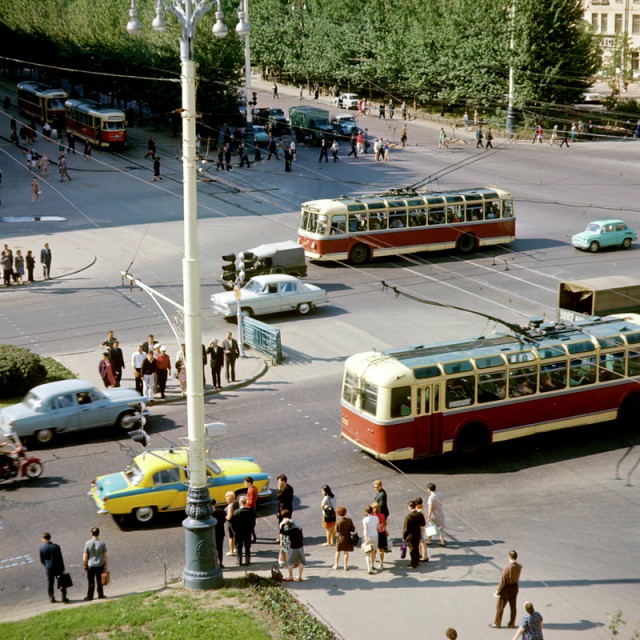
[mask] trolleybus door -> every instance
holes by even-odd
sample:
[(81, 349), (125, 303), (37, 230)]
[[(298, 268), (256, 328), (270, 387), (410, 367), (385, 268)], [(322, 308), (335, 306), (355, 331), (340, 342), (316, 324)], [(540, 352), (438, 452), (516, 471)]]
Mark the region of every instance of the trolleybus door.
[(442, 452), (441, 435), (441, 415), (439, 404), (439, 384), (431, 384), (423, 386), (416, 387), (416, 423), (414, 453), (416, 457), (426, 455), (438, 454)]

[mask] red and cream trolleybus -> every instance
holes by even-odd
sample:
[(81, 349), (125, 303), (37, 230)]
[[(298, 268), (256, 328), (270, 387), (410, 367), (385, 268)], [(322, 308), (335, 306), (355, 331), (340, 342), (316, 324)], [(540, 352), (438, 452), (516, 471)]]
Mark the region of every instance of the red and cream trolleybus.
[(410, 346), (406, 348), (356, 354), (346, 360), (342, 389), (341, 436), (373, 456), (389, 460), (412, 459), (454, 451), (471, 454), (492, 443), (552, 431), (618, 419), (623, 422), (637, 421), (640, 414), (640, 315), (631, 314), (625, 317), (590, 318), (571, 325), (534, 321), (521, 332), (510, 331), (453, 342)]
[(512, 194), (493, 187), (440, 192), (395, 192), (383, 194), (315, 200), (303, 203), (298, 238), (305, 250), (305, 255), (312, 260), (349, 260), (355, 264), (361, 264), (380, 256), (391, 256), (426, 251), (456, 249), (465, 254), (482, 247), (512, 242), (515, 238), (515, 218)]
[(29, 115), (37, 121), (42, 123), (47, 122), (51, 124), (65, 117), (65, 101), (68, 97), (67, 93), (61, 89), (55, 89), (38, 82), (22, 82), (17, 85), (18, 106), (20, 113)]
[(67, 129), (76, 137), (85, 140), (89, 140), (93, 145), (107, 148), (124, 147), (126, 143), (126, 117), (123, 111), (113, 108), (99, 105), (95, 102), (75, 99), (69, 99), (65, 103)]

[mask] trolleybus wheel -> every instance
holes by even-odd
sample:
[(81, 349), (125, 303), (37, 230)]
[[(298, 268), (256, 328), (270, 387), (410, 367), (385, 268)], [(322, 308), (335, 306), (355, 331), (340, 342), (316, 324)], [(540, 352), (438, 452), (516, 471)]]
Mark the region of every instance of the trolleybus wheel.
[(461, 236), (458, 242), (458, 248), (461, 253), (466, 254), (473, 252), (476, 248), (476, 238), (471, 234), (465, 234)]
[(466, 456), (471, 456), (477, 454), (486, 447), (488, 440), (488, 435), (485, 427), (480, 424), (476, 423), (465, 426), (456, 438), (456, 451)]
[(361, 243), (358, 243), (352, 247), (349, 256), (352, 263), (356, 265), (360, 265), (366, 263), (369, 258), (369, 250), (367, 246)]

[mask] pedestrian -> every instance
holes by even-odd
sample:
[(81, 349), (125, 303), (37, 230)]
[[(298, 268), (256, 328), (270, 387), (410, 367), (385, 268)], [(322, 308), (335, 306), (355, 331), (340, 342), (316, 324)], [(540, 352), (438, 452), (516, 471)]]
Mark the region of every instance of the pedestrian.
[(362, 521), (363, 527), (362, 549), (365, 554), (368, 574), (374, 574), (374, 563), (378, 542), (378, 528), (379, 520), (373, 513), (372, 505), (367, 505), (364, 510), (365, 514)]
[(465, 132), (468, 132), (469, 130), (469, 116), (466, 110), (465, 111), (463, 117), (463, 124)]
[(361, 154), (365, 152), (364, 137), (362, 130), (358, 130), (358, 132), (356, 138), (356, 149), (358, 154)]
[(477, 107), (474, 108), (473, 119), (473, 123), (475, 126), (479, 125), (479, 113)]
[(389, 511), (388, 506), (387, 493), (383, 486), (382, 481), (378, 479), (373, 482), (373, 487), (376, 492), (374, 499), (374, 501), (378, 503), (380, 507), (380, 512), (385, 516), (385, 520), (388, 521), (389, 519)]
[(233, 514), (231, 523), (234, 531), (236, 545), (237, 561), (238, 565), (243, 565), (243, 551), (244, 553), (244, 562), (247, 566), (251, 564), (251, 546), (255, 525), (256, 518), (255, 511), (247, 507), (247, 495), (240, 495), (238, 499), (239, 507)]
[(278, 91), (278, 87), (276, 83), (274, 81), (273, 90), (273, 98), (275, 99), (279, 99)]
[(574, 121), (571, 125), (571, 140), (573, 144), (576, 140), (578, 129), (575, 122)]
[(224, 351), (225, 365), (225, 377), (227, 383), (236, 381), (235, 372), (235, 363), (240, 354), (237, 341), (232, 337), (232, 332), (228, 332), (225, 339), (222, 344), (222, 347)]
[(523, 605), (527, 614), (524, 616), (516, 633), (513, 640), (517, 640), (521, 637), (525, 640), (543, 640), (542, 627), (543, 629), (543, 619), (540, 613), (534, 610), (534, 606), (531, 602), (527, 602)]
[[(388, 534), (386, 526), (386, 519), (380, 510), (380, 506), (376, 501), (371, 504), (373, 514), (378, 520), (377, 533), (378, 531), (378, 539), (377, 546), (379, 557), (379, 562), (376, 568), (383, 569), (384, 567), (384, 558), (388, 543)], [(374, 567), (375, 565), (375, 552), (374, 554)]]
[(217, 338), (211, 341), (207, 351), (210, 357), (210, 364), (214, 389), (221, 389), (221, 371), (224, 360), (224, 349), (219, 344)]
[(291, 172), (292, 154), (289, 146), (287, 146), (284, 151), (284, 158), (285, 162), (284, 164), (285, 168), (285, 172)]
[(375, 160), (378, 161), (382, 160), (383, 158), (382, 152), (383, 148), (383, 144), (381, 139), (377, 138), (374, 143), (374, 148)]
[(155, 375), (157, 367), (155, 360), (153, 351), (150, 350), (147, 354), (146, 359), (142, 362), (141, 369), (141, 373), (143, 381), (143, 396), (146, 397), (149, 402), (152, 402), (154, 398), (155, 386)]
[(385, 106), (383, 102), (381, 102), (379, 106), (379, 119), (386, 119), (385, 112)]
[(33, 153), (31, 149), (27, 149), (26, 154), (26, 165), (28, 170), (31, 171), (32, 169), (32, 161)]
[(163, 179), (160, 174), (161, 163), (161, 159), (160, 156), (155, 156), (154, 160), (153, 161), (153, 168), (154, 174), (152, 178), (152, 182), (159, 181), (157, 180), (162, 181)]
[(289, 143), (289, 149), (291, 153), (292, 161), (294, 163), (297, 159), (297, 149), (296, 145), (295, 140), (291, 140)]
[(250, 168), (250, 163), (247, 149), (246, 144), (242, 141), (238, 147), (238, 151), (240, 162), (240, 169), (246, 164), (247, 168)]
[(404, 125), (401, 132), (401, 141), (403, 149), (406, 145), (407, 141), (407, 130), (406, 125)]
[(347, 156), (348, 157), (352, 155), (356, 158), (358, 157), (357, 148), (357, 144), (356, 135), (352, 132), (350, 139), (350, 150)]
[(439, 133), (438, 144), (438, 149), (442, 149), (446, 148), (446, 135), (445, 131), (443, 127), (442, 126)]
[(483, 143), (482, 141), (484, 136), (483, 135), (482, 127), (478, 126), (476, 133), (476, 139), (477, 141), (476, 148), (481, 148), (483, 147)]
[(236, 546), (235, 535), (232, 523), (233, 516), (235, 511), (238, 507), (236, 500), (236, 494), (232, 490), (225, 493), (226, 505), (224, 509), (225, 515), (225, 523), (227, 535), (229, 539), (229, 551), (225, 554), (228, 556), (236, 556)]
[(550, 139), (550, 146), (555, 146), (553, 145), (557, 144), (558, 138), (558, 126), (556, 123), (553, 128)]
[(493, 138), (492, 131), (490, 127), (487, 132), (486, 141), (486, 149), (491, 148), (493, 148), (492, 142)]
[(3, 274), (3, 287), (10, 287), (13, 270), (13, 262), (11, 254), (4, 250), (3, 250), (1, 255), (0, 262), (2, 266)]
[(25, 260), (23, 255), (22, 257), (21, 249), (16, 249), (16, 255), (14, 259), (14, 263), (13, 274), (15, 275), (15, 279), (18, 284), (22, 284), (25, 271)]
[(590, 120), (588, 124), (587, 130), (588, 132), (588, 139), (591, 141), (595, 140), (594, 139), (594, 126), (591, 120)]
[[(436, 490), (436, 485), (430, 482), (427, 486), (429, 493), (429, 497), (427, 502), (428, 510), (427, 520), (435, 525), (439, 529), (440, 539), (439, 546), (444, 547), (445, 545), (444, 537), (445, 519), (442, 493)], [(431, 544), (431, 536), (427, 536), (427, 544)]]
[(211, 501), (213, 512), (212, 514), (216, 522), (215, 529), (216, 550), (220, 567), (224, 568), (223, 558), (224, 552), (223, 550), (225, 533), (225, 512), (222, 506), (216, 502), (214, 497)]
[(175, 375), (180, 385), (182, 396), (186, 396), (187, 387), (186, 368), (184, 362), (184, 346), (180, 353), (176, 358), (175, 367)]
[(321, 546), (332, 546), (335, 544), (336, 524), (336, 509), (335, 497), (329, 485), (323, 485), (321, 489), (322, 493), (321, 508), (323, 516), (322, 522), (323, 527), (326, 531), (326, 542)]
[(50, 274), (52, 259), (52, 253), (48, 243), (44, 243), (44, 245), (40, 253), (40, 260), (42, 265), (43, 271), (43, 279), (47, 280), (51, 279)]
[(393, 119), (395, 108), (394, 103), (392, 99), (390, 99), (388, 103), (388, 110), (390, 119)]
[(385, 141), (383, 144), (382, 152), (384, 161), (389, 161), (390, 159), (391, 143), (390, 145), (389, 141)]
[(34, 283), (34, 271), (36, 262), (31, 250), (28, 250), (25, 258), (27, 273), (27, 279), (29, 283)]
[(70, 132), (67, 133), (68, 148), (69, 152), (74, 154), (75, 156), (75, 136)]
[(49, 161), (48, 157), (46, 153), (43, 153), (40, 160), (40, 166), (41, 172), (43, 176), (47, 176), (48, 174), (48, 169)]
[(402, 119), (406, 121), (407, 119), (408, 112), (406, 103), (404, 100), (401, 105), (401, 109)]
[(257, 512), (258, 496), (258, 490), (254, 483), (254, 479), (250, 476), (246, 476), (244, 479), (244, 484), (246, 488), (246, 494), (247, 500), (246, 504), (247, 508), (253, 510), (254, 514), (254, 527), (252, 530), (252, 535), (251, 539), (252, 543), (258, 542), (257, 541), (255, 530), (255, 521)]
[(505, 607), (509, 603), (510, 613), (508, 628), (515, 628), (517, 595), (519, 590), (519, 581), (522, 569), (522, 565), (517, 562), (518, 555), (516, 550), (511, 550), (508, 554), (509, 563), (502, 572), (501, 579), (496, 592), (497, 602), (495, 620), (489, 626), (493, 628), (500, 628)]
[(354, 547), (350, 534), (356, 530), (355, 526), (352, 520), (347, 517), (347, 509), (343, 506), (337, 506), (336, 513), (339, 519), (336, 524), (337, 539), (335, 561), (332, 569), (338, 569), (340, 562), (340, 554), (344, 552), (344, 570), (348, 572), (349, 553), (353, 551)]
[(72, 180), (68, 174), (68, 167), (65, 155), (64, 154), (60, 154), (58, 162), (58, 168), (61, 182), (65, 180), (70, 181)]
[(51, 603), (56, 602), (54, 591), (54, 579), (58, 577), (58, 584), (61, 591), (62, 599), (62, 603), (68, 603), (67, 592), (66, 588), (60, 580), (60, 576), (65, 573), (65, 569), (64, 562), (60, 546), (58, 544), (51, 542), (51, 534), (47, 532), (42, 534), (42, 544), (39, 549), (40, 560), (45, 569), (47, 580), (47, 591)]
[(108, 573), (108, 557), (106, 544), (99, 539), (100, 529), (96, 527), (91, 529), (91, 539), (84, 544), (83, 562), (84, 570), (87, 572), (88, 584), (87, 596), (83, 600), (90, 601), (93, 599), (96, 586), (99, 600), (105, 598), (103, 587), (103, 574)]
[(339, 162), (339, 159), (338, 155), (339, 151), (339, 146), (337, 140), (334, 139), (331, 148), (333, 160), (334, 163)]
[(146, 355), (143, 349), (143, 345), (137, 345), (137, 351), (132, 354), (131, 360), (131, 364), (134, 374), (135, 390), (142, 395), (143, 391), (143, 382), (141, 370), (142, 364), (146, 357)]
[(120, 383), (125, 366), (123, 352), (119, 345), (119, 342), (116, 338), (108, 352), (112, 370), (115, 381), (114, 387), (120, 387)]
[(269, 135), (268, 148), (268, 156), (267, 160), (271, 160), (270, 159), (273, 154), (278, 160), (279, 158), (277, 150), (277, 144), (273, 135)]
[(50, 141), (52, 132), (52, 128), (50, 124), (49, 123), (45, 121), (43, 125), (42, 126), (42, 131), (43, 137)]
[(38, 181), (35, 175), (32, 179), (32, 203), (35, 202), (39, 202), (40, 192), (41, 194), (40, 189)]
[(303, 86), (301, 83), (299, 86), (299, 100), (304, 100), (303, 90)]
[(159, 350), (159, 355), (155, 358), (156, 364), (156, 381), (158, 389), (160, 393), (161, 399), (165, 399), (166, 386), (169, 373), (171, 369), (171, 363), (169, 355), (167, 355), (165, 346), (161, 346)]
[[(287, 581), (295, 580), (299, 582), (303, 580), (302, 576), (305, 564), (304, 541), (304, 537), (302, 527), (295, 523), (289, 516), (283, 519), (280, 528), (281, 536), (286, 536), (288, 539), (288, 545), (289, 549), (286, 561), (286, 565), (289, 572), (289, 578), (283, 578)], [(298, 570), (298, 575), (294, 579), (293, 571), (296, 567)]]
[(541, 145), (543, 142), (543, 129), (541, 125), (539, 123), (537, 130), (537, 140)]
[(325, 159), (325, 162), (328, 162), (328, 152), (329, 146), (327, 141), (323, 138), (321, 141), (319, 162), (321, 163), (323, 158)]
[[(419, 558), (421, 562), (429, 562), (428, 550), (426, 541), (427, 537), (426, 530), (426, 526), (421, 528), (421, 538), (419, 544)], [(425, 515), (424, 506), (422, 497), (417, 497), (414, 501), (416, 504), (416, 511)], [(428, 524), (428, 518), (425, 516), (425, 520)]]
[(115, 386), (115, 378), (110, 360), (109, 359), (109, 352), (105, 351), (102, 355), (102, 359), (99, 361), (98, 368), (99, 374), (102, 380), (104, 385), (107, 389)]
[(90, 141), (86, 140), (84, 144), (83, 158), (88, 162), (91, 158), (92, 146)]
[(217, 150), (216, 172), (217, 171), (221, 169), (223, 170), (225, 169), (224, 156), (224, 148), (220, 146), (219, 146)]
[(277, 492), (276, 496), (278, 503), (278, 507), (277, 518), (280, 523), (283, 519), (283, 514), (285, 511), (289, 513), (289, 517), (292, 515), (293, 511), (294, 490), (292, 486), (288, 484), (288, 477), (284, 474), (277, 475)]
[(146, 160), (150, 155), (152, 159), (155, 159), (156, 155), (156, 142), (154, 136), (150, 136), (147, 145), (148, 149), (144, 157)]
[(419, 561), (419, 546), (421, 538), (421, 528), (427, 525), (423, 514), (417, 511), (415, 501), (411, 500), (407, 504), (409, 512), (406, 516), (404, 522), (402, 538), (404, 542), (408, 545), (410, 553), (410, 565), (412, 569), (418, 567)]
[[(568, 137), (569, 135), (567, 130), (565, 126), (562, 132), (562, 139), (560, 143), (559, 148), (562, 148), (563, 145), (566, 145), (567, 148), (569, 148), (568, 141)], [(573, 138), (573, 130), (572, 132), (572, 140)]]

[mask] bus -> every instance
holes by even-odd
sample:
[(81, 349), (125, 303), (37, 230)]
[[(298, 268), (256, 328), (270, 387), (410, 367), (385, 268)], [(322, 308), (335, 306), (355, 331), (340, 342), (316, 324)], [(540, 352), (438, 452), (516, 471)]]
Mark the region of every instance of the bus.
[(450, 342), (411, 346), (406, 348), (362, 353), (349, 357), (345, 363), (341, 400), (341, 436), (376, 458), (387, 460), (414, 459), (451, 452), (474, 455), (490, 444), (540, 433), (599, 423), (616, 419), (623, 423), (637, 422), (640, 409), (640, 314), (587, 319), (574, 324), (548, 323), (536, 318), (524, 329)]
[(512, 194), (493, 187), (440, 192), (395, 192), (357, 197), (343, 197), (303, 202), (298, 238), (310, 260), (348, 260), (354, 264), (363, 264), (378, 256), (392, 256), (424, 251), (455, 249), (463, 253), (470, 253), (481, 247), (512, 242), (515, 238), (515, 218)]
[(61, 89), (54, 89), (38, 82), (22, 82), (17, 85), (17, 92), (19, 113), (31, 116), (38, 122), (42, 123), (47, 122), (51, 124), (64, 121), (65, 111), (64, 101), (68, 98), (68, 94)]
[(126, 146), (126, 117), (123, 111), (113, 108), (99, 105), (93, 101), (73, 99), (68, 99), (65, 103), (65, 108), (67, 129), (77, 138), (90, 141), (93, 145), (107, 148), (122, 147)]

